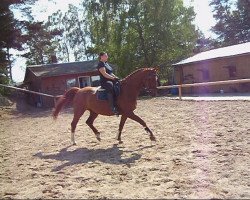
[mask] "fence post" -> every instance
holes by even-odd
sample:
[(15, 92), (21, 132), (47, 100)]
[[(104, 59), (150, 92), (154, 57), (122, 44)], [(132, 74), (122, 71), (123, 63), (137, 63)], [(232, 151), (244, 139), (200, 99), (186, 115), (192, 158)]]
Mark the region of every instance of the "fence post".
[(55, 95), (53, 99), (54, 101), (54, 109), (56, 106), (56, 97)]
[(182, 88), (180, 84), (178, 87), (179, 95), (179, 99), (182, 100)]

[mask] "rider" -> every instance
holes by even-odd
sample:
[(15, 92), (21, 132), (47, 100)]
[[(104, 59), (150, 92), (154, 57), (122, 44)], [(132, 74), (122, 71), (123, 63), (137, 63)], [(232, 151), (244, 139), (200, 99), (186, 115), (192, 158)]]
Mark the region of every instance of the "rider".
[(113, 74), (113, 70), (111, 66), (107, 63), (108, 57), (107, 53), (103, 52), (102, 51), (99, 55), (99, 62), (97, 68), (100, 74), (100, 83), (102, 88), (106, 89), (108, 96), (109, 105), (110, 105), (112, 112), (116, 115), (118, 115), (118, 111), (115, 105), (114, 100), (115, 93), (114, 92), (114, 82), (118, 80), (119, 78), (115, 75)]

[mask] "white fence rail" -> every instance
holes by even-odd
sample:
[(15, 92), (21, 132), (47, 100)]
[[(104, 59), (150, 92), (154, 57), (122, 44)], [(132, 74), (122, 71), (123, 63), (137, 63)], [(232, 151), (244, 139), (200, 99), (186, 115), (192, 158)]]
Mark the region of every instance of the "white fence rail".
[(53, 98), (54, 102), (54, 106), (56, 102), (56, 98), (57, 98), (61, 95), (57, 96), (51, 95), (39, 92), (37, 92), (33, 91), (20, 88), (12, 86), (4, 85), (5, 84), (0, 84), (1, 87), (10, 88), (8, 89), (13, 89), (15, 90), (24, 92), (29, 93), (40, 95), (48, 97)]
[[(218, 85), (232, 84), (243, 83), (250, 83), (250, 79), (239, 79), (235, 80), (228, 80), (224, 81), (206, 82), (199, 83), (185, 84), (176, 85), (160, 86), (156, 88), (159, 89), (176, 88), (178, 88), (179, 92), (179, 97), (180, 101), (182, 98), (182, 88), (189, 87), (209, 86)], [(0, 84), (1, 87), (5, 87), (11, 89), (13, 89), (24, 92), (31, 93), (44, 96), (49, 97), (54, 99), (54, 106), (56, 102), (56, 98), (57, 98), (61, 95), (57, 96), (51, 95), (39, 92), (37, 92), (11, 86)]]
[(249, 83), (250, 81), (250, 79), (239, 79), (235, 80), (229, 80), (223, 81), (207, 82), (198, 83), (186, 84), (174, 85), (162, 86), (156, 87), (159, 89), (176, 88), (178, 88), (179, 92), (179, 98), (181, 101), (182, 97), (182, 88), (189, 87), (195, 87), (204, 86), (221, 85), (230, 84), (245, 83)]

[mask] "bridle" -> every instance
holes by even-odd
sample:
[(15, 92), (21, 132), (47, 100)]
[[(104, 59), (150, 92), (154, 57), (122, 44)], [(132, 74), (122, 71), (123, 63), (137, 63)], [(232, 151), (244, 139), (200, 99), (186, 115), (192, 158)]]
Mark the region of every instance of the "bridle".
[(157, 85), (157, 81), (158, 75), (157, 77), (156, 71), (152, 70), (144, 79), (143, 83), (143, 87), (144, 91), (146, 91), (148, 93), (155, 95), (157, 89), (156, 85), (157, 87), (156, 83)]

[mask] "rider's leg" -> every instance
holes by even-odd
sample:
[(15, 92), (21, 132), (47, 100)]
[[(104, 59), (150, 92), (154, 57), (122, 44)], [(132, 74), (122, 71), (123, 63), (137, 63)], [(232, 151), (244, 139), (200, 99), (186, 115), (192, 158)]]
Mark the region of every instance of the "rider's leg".
[(113, 113), (117, 115), (118, 113), (117, 109), (115, 105), (114, 99), (114, 95), (113, 82), (111, 81), (107, 81), (103, 86), (107, 91), (108, 95), (108, 99), (109, 105)]
[(114, 114), (116, 110), (117, 110), (114, 104), (114, 99), (113, 94), (108, 92), (107, 96), (108, 94), (108, 97), (109, 105), (113, 113), (114, 111)]

